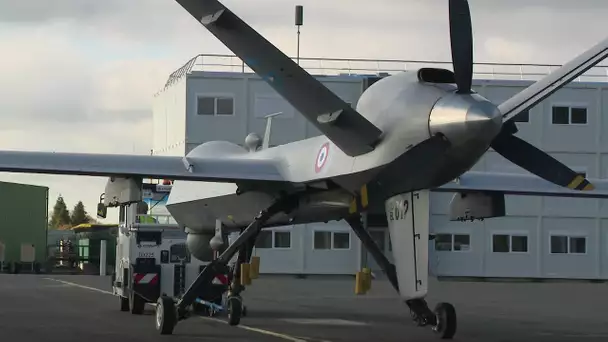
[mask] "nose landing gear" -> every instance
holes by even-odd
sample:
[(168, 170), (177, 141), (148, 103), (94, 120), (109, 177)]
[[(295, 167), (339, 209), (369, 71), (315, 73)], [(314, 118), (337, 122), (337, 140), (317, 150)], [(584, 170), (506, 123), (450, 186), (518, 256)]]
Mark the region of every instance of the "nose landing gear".
[(419, 326), (431, 326), (436, 335), (443, 339), (451, 339), (455, 334), (457, 326), (456, 311), (450, 303), (439, 303), (432, 312), (424, 298), (427, 292), (428, 270), (428, 243), (430, 239), (428, 221), (428, 191), (419, 191), (412, 193), (397, 195), (387, 200), (385, 204), (391, 239), (393, 247), (394, 264), (390, 262), (368, 232), (359, 213), (354, 214), (346, 220), (367, 250), (382, 269), (393, 286), (400, 294), (409, 308), (412, 320)]

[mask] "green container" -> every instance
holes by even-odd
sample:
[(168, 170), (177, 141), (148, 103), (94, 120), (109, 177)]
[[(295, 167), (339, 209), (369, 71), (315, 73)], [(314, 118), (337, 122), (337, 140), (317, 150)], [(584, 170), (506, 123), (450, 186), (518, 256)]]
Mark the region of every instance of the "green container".
[(35, 262), (44, 263), (46, 259), (47, 243), (48, 199), (48, 188), (46, 187), (12, 183), (0, 182), (0, 240), (5, 246), (5, 262), (21, 262), (21, 245), (26, 244), (35, 246)]

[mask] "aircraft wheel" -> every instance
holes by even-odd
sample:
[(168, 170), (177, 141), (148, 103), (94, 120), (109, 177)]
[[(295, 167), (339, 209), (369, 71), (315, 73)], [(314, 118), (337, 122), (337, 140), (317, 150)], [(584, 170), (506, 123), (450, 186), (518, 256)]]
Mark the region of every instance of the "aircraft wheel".
[(146, 304), (145, 300), (137, 294), (135, 294), (133, 290), (131, 293), (129, 300), (131, 307), (131, 313), (136, 315), (140, 315), (143, 314), (145, 308), (145, 304)]
[(173, 299), (169, 297), (165, 296), (161, 296), (157, 301), (156, 310), (156, 330), (160, 332), (161, 335), (168, 335), (172, 334), (173, 330), (177, 323), (177, 311)]
[(433, 327), (433, 331), (437, 334), (443, 339), (451, 339), (454, 335), (456, 331), (457, 324), (456, 313), (454, 306), (448, 303), (439, 303), (436, 307), (434, 312), (436, 317), (436, 325)]
[(228, 310), (228, 319), (229, 325), (235, 326), (239, 324), (243, 309), (242, 300), (239, 296), (233, 296), (228, 298), (227, 302)]
[(129, 311), (130, 307), (129, 299), (125, 297), (119, 296), (120, 302), (120, 310), (124, 312)]

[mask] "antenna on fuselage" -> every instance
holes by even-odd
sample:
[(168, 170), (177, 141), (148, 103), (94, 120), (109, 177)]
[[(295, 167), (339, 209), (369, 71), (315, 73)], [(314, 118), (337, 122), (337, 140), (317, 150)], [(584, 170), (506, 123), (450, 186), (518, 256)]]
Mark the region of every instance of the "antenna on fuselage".
[(283, 114), (283, 112), (277, 112), (275, 113), (269, 114), (265, 116), (266, 121), (267, 119), (266, 126), (266, 127), (263, 140), (262, 149), (265, 149), (269, 147), (270, 138), (272, 122), (272, 119), (276, 116)]

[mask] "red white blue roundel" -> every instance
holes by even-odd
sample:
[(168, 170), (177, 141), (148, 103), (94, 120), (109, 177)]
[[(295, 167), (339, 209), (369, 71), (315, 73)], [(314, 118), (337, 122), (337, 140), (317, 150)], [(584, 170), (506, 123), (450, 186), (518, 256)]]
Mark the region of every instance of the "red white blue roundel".
[(329, 143), (324, 143), (321, 147), (317, 155), (316, 161), (315, 164), (315, 171), (319, 173), (324, 166), (325, 165), (328, 158), (329, 150)]

